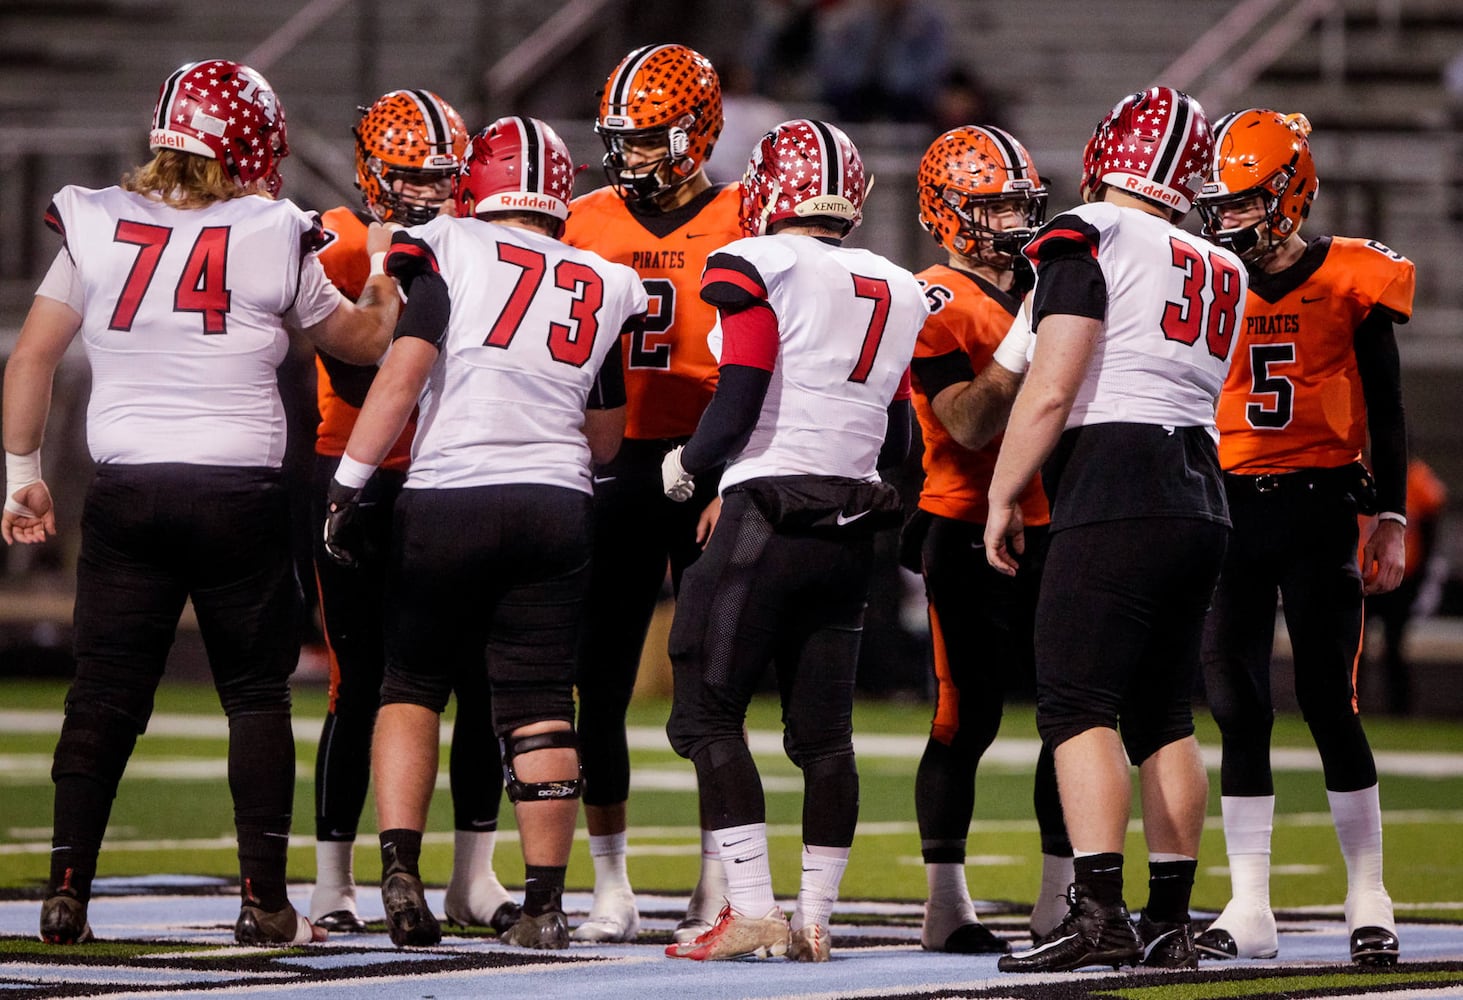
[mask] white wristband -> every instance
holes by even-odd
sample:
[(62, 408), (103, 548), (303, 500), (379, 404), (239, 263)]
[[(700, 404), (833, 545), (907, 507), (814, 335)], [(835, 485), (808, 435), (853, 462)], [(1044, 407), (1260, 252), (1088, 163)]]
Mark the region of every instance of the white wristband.
[(41, 470), (41, 453), (38, 447), (34, 452), (22, 455), (5, 452), (6, 479), (4, 509), (9, 512), (24, 517), (35, 517), (34, 513), (28, 508), (14, 499), (16, 493), (42, 479)]
[(1024, 309), (1019, 311), (1006, 335), (993, 353), (992, 360), (1014, 374), (1022, 374), (1027, 370), (1028, 364), (1027, 352), (1032, 336), (1029, 320)]
[(333, 478), (343, 486), (358, 490), (364, 487), (376, 470), (376, 466), (360, 462), (352, 458), (347, 454), (343, 454)]
[(1386, 511), (1378, 514), (1378, 521), (1395, 521), (1405, 528), (1407, 524), (1407, 519), (1405, 515), (1397, 512)]
[(370, 255), (370, 268), (368, 277), (385, 275), (384, 262), (387, 255), (387, 251), (379, 251)]

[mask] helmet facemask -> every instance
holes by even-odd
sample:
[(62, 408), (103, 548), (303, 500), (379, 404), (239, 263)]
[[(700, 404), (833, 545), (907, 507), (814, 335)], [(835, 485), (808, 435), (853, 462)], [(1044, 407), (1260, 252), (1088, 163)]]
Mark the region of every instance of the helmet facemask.
[[(1223, 185), (1216, 182), (1207, 183), (1196, 202), (1205, 235), (1219, 245), (1232, 251), (1248, 263), (1258, 263), (1270, 257), (1297, 228), (1284, 212), (1283, 202), (1294, 176), (1293, 168), (1281, 168), (1266, 185), (1231, 194), (1222, 191)], [(1223, 229), (1222, 216), (1258, 200), (1261, 216), (1250, 224)]]
[[(694, 117), (687, 114), (677, 125), (638, 130), (596, 128), (606, 148), (602, 163), (608, 183), (622, 199), (643, 204), (652, 203), (679, 187), (695, 174), (697, 163), (687, 156), (691, 145), (689, 131), (695, 124)], [(664, 150), (659, 157), (645, 157), (640, 150)]]
[[(1047, 192), (1043, 189), (1034, 188), (1029, 181), (1012, 181), (1010, 192), (996, 195), (972, 195), (948, 188), (939, 194), (940, 201), (960, 220), (957, 232), (950, 240), (952, 250), (985, 266), (1001, 271), (1013, 269), (1023, 248), (1045, 221)], [(1000, 229), (991, 225), (992, 215), (1005, 215), (1012, 209), (1022, 216), (1022, 225)], [(1026, 190), (1014, 190), (1024, 185)]]

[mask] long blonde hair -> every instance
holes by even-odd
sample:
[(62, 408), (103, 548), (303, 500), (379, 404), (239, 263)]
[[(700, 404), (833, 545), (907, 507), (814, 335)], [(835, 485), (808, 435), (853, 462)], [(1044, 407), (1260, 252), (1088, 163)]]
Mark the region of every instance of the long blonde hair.
[(180, 209), (199, 209), (214, 203), (251, 195), (267, 196), (258, 185), (241, 186), (230, 176), (218, 160), (174, 149), (165, 149), (157, 152), (151, 161), (135, 168), (124, 175), (120, 183), (124, 189)]

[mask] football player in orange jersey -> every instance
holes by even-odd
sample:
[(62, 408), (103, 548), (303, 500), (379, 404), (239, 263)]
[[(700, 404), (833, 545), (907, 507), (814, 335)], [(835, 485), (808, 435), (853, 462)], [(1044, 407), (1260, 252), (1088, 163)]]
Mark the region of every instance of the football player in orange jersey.
[[(1277, 953), (1277, 939), (1268, 886), (1274, 795), (1269, 751), (1272, 720), (1270, 668), (1277, 590), (1282, 597), (1294, 654), (1295, 694), (1321, 756), (1327, 793), (1349, 879), (1345, 907), (1352, 961), (1367, 965), (1393, 965), (1399, 952), (1393, 910), (1382, 880), (1382, 832), (1376, 766), (1358, 712), (1354, 672), (1361, 641), (1364, 595), (1395, 589), (1403, 573), (1407, 455), (1395, 323), (1407, 322), (1413, 306), (1414, 264), (1375, 240), (1299, 234), (1318, 186), (1305, 117), (1252, 108), (1224, 118), (1217, 127), (1213, 173), (1198, 202), (1208, 235), (1243, 256), (1250, 278), (1244, 325), (1218, 408), (1220, 451), (1234, 528), (1207, 628), (1204, 659), (1208, 697), (1223, 738), (1222, 807), (1233, 894), (1222, 914), (1195, 942), (1208, 958), (1267, 957)], [(1380, 515), (1358, 561), (1358, 511)], [(1360, 457), (1369, 436), (1375, 483)]]
[[(698, 296), (701, 274), (708, 255), (739, 236), (740, 185), (713, 185), (703, 170), (723, 125), (720, 81), (709, 60), (685, 45), (665, 44), (636, 48), (614, 68), (604, 87), (595, 128), (606, 145), (604, 166), (609, 185), (574, 200), (564, 240), (634, 268), (642, 277), (652, 305), (643, 331), (631, 334), (623, 352), (627, 397), (626, 439), (614, 461), (594, 469), (594, 566), (577, 681), (585, 778), (584, 806), (595, 870), (595, 897), (588, 919), (573, 931), (576, 941), (634, 941), (640, 922), (626, 868), (626, 812), (630, 775), (625, 719), (649, 625), (670, 565), (672, 589), (678, 589), (682, 572), (699, 554), (719, 508), (716, 475), (700, 475), (693, 503), (676, 504), (662, 494), (660, 472), (663, 455), (689, 439), (713, 393), (718, 368), (705, 340), (716, 312)], [(710, 927), (721, 905), (726, 878), (714, 844), (703, 829), (702, 871), (686, 918), (676, 930), (677, 940), (691, 940)], [(729, 150), (726, 154), (740, 160), (751, 151)]]
[[(1050, 516), (1039, 478), (1031, 481), (1020, 498), (1027, 539), (1019, 574), (1013, 579), (991, 569), (981, 550), (987, 510), (986, 492), (999, 448), (999, 434), (1027, 360), (1014, 335), (1004, 357), (992, 358), (1019, 315), (1032, 274), (1019, 250), (1044, 220), (1046, 192), (1027, 150), (1012, 136), (996, 127), (962, 126), (939, 136), (924, 154), (918, 173), (920, 221), (947, 253), (947, 262), (919, 273), (932, 312), (920, 335), (912, 367), (914, 404), (924, 439), (924, 483), (917, 512), (905, 532), (912, 568), (923, 573), (927, 592), (937, 693), (931, 734), (916, 774), (915, 799), (928, 885), (921, 944), (928, 950), (968, 953), (1004, 953), (1010, 946), (978, 922), (964, 875), (966, 840), (973, 812), (977, 766), (1000, 728), (1005, 678), (1019, 669), (1031, 675), (1033, 615)], [(1043, 747), (1038, 760), (1035, 805), (1042, 836), (1043, 878), (1031, 925), (1034, 938), (1053, 930), (1065, 913), (1065, 889), (1072, 880), (1071, 848), (1063, 822), (1050, 749)]]
[[(394, 501), (404, 482), (414, 427), (410, 422), (369, 484), (361, 526), (369, 541), (356, 565), (346, 568), (327, 557), (316, 532), (315, 566), (331, 669), (330, 700), (316, 759), (317, 882), (310, 904), (314, 922), (339, 933), (366, 929), (356, 913), (352, 853), (369, 780), (370, 748), (384, 670), (383, 605)], [(363, 238), (372, 220), (409, 226), (428, 222), (450, 203), (451, 184), (466, 145), (467, 131), (459, 114), (444, 99), (427, 90), (394, 90), (365, 109), (356, 129), (356, 180), (365, 210), (340, 206), (322, 217), (330, 241), (320, 255), (330, 280), (347, 296), (357, 297), (372, 265)], [(450, 761), (455, 826), (453, 867), (444, 908), (449, 920), (462, 925), (489, 925), (502, 932), (518, 918), (519, 909), (496, 876), (492, 863), (502, 786), (499, 747), (490, 724), (455, 726)], [(322, 353), (317, 355), (317, 397), (321, 418), (316, 444), (313, 524), (325, 520), (326, 492), (377, 370), (375, 366), (348, 365)], [(479, 671), (464, 671), (457, 687), (459, 720), (490, 718), (489, 693)]]

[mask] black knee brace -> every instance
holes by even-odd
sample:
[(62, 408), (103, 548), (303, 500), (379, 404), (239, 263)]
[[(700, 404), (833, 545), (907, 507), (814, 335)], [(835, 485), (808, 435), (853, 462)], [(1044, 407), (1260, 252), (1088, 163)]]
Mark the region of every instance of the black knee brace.
[[(578, 763), (578, 736), (573, 730), (556, 730), (522, 737), (509, 735), (500, 738), (506, 794), (511, 802), (577, 799), (581, 797), (583, 790), (582, 764)], [(552, 748), (568, 748), (576, 750), (576, 766), (578, 773), (574, 778), (539, 782), (521, 782), (516, 775), (513, 764), (517, 755)]]

